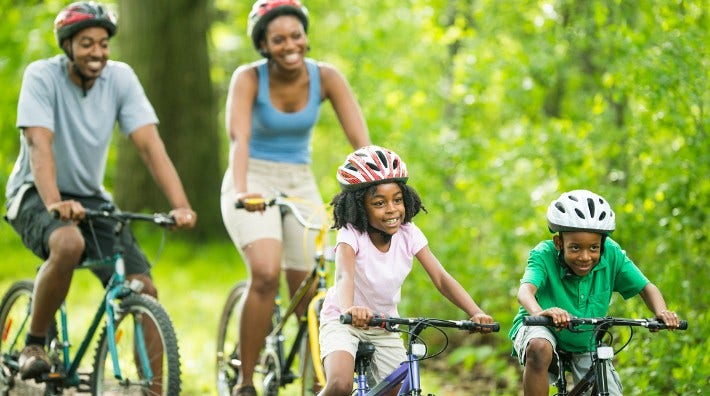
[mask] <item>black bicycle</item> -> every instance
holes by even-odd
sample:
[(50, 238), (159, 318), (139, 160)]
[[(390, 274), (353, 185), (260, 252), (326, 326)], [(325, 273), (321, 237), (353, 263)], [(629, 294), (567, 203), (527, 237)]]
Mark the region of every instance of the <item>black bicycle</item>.
[[(127, 281), (125, 274), (124, 260), (119, 244), (115, 243), (113, 255), (102, 259), (88, 260), (80, 264), (77, 269), (111, 266), (115, 272), (106, 286), (103, 298), (95, 298), (98, 304), (95, 314), (75, 354), (71, 357), (66, 302), (62, 303), (47, 335), (51, 371), (35, 381), (46, 385), (44, 395), (62, 395), (65, 388), (74, 388), (80, 392), (89, 392), (94, 395), (159, 395), (179, 395), (181, 386), (180, 373), (180, 360), (176, 335), (171, 321), (167, 313), (157, 300), (150, 296), (140, 293), (143, 286), (139, 280)], [(8, 396), (17, 383), (19, 368), (18, 360), (29, 328), (34, 283), (30, 280), (20, 280), (11, 285), (0, 303), (0, 324), (2, 331), (0, 339), (0, 395)], [(116, 221), (114, 232), (117, 237), (129, 222), (135, 220), (148, 222), (164, 227), (174, 226), (175, 222), (171, 215), (163, 214), (145, 214), (116, 211), (113, 206), (106, 205), (98, 210), (86, 210), (85, 221), (90, 222), (94, 219), (105, 218)], [(79, 366), (102, 322), (104, 327), (98, 338), (93, 364), (93, 371), (89, 373), (80, 372)], [(145, 336), (149, 330), (153, 336)]]
[[(591, 332), (594, 348), (591, 353), (592, 365), (590, 369), (585, 375), (571, 390), (567, 391), (567, 381), (565, 373), (570, 365), (570, 354), (558, 348), (558, 376), (554, 385), (557, 389), (556, 396), (582, 396), (591, 388), (591, 395), (605, 396), (609, 395), (608, 388), (607, 368), (614, 356), (626, 347), (633, 338), (633, 327), (644, 327), (650, 330), (663, 330), (668, 328), (663, 322), (655, 318), (643, 319), (635, 319), (611, 317), (585, 318), (575, 318), (571, 319), (567, 328), (573, 332)], [(610, 328), (620, 326), (627, 327), (631, 330), (627, 342), (616, 351), (610, 346), (611, 342), (605, 342), (605, 337), (610, 335)], [(554, 327), (553, 319), (547, 316), (528, 316), (523, 318), (523, 324), (527, 326), (543, 326)], [(688, 321), (681, 321), (678, 330), (684, 330), (688, 329)]]
[[(290, 213), (307, 230), (316, 231), (315, 241), (316, 253), (314, 257), (314, 266), (290, 299), (286, 299), (277, 294), (274, 309), (270, 314), (272, 319), (272, 326), (259, 357), (255, 368), (254, 384), (264, 396), (276, 396), (283, 388), (300, 379), (300, 395), (313, 395), (325, 384), (325, 377), (320, 359), (320, 350), (318, 340), (320, 310), (327, 291), (329, 272), (328, 264), (333, 264), (332, 249), (327, 247), (328, 225), (312, 223), (305, 219), (296, 205), (297, 202), (307, 202), (298, 198), (280, 195), (263, 203), (267, 206), (280, 206), (283, 215)], [(230, 291), (221, 315), (218, 329), (216, 358), (218, 395), (224, 396), (228, 395), (237, 382), (241, 368), (241, 361), (239, 357), (239, 323), (248, 319), (241, 316), (240, 308), (247, 291), (247, 281), (239, 281)], [(307, 310), (304, 315), (297, 315), (297, 307), (308, 302)], [(296, 322), (296, 334), (283, 330), (295, 320)], [(236, 208), (243, 208), (240, 203)]]

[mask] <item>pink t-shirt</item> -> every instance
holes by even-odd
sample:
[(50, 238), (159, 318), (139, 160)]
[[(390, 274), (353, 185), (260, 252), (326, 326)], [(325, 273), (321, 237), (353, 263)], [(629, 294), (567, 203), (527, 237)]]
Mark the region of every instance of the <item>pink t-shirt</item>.
[[(375, 313), (384, 313), (391, 316), (398, 316), (397, 305), (401, 298), (401, 286), (412, 268), (413, 258), (428, 242), (425, 236), (417, 226), (411, 222), (401, 226), (399, 230), (392, 237), (390, 247), (387, 252), (381, 252), (372, 243), (367, 233), (362, 233), (356, 230), (349, 224), (338, 231), (336, 243), (336, 251), (340, 244), (349, 244), (354, 250), (356, 255), (354, 287), (354, 305), (369, 307)], [(336, 292), (337, 284), (328, 290), (321, 313), (321, 322), (338, 321), (341, 313), (341, 309)]]

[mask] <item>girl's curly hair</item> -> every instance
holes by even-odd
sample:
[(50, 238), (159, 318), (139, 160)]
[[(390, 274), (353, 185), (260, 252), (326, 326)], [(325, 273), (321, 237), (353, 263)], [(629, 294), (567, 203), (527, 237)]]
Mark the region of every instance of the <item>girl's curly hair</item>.
[[(351, 191), (342, 191), (333, 197), (330, 204), (333, 208), (334, 223), (332, 229), (340, 229), (350, 224), (357, 230), (364, 233), (369, 229), (369, 226), (364, 201), (365, 195), (372, 195), (376, 189), (377, 185), (372, 185), (362, 189)], [(393, 182), (399, 185), (403, 195), (405, 210), (405, 217), (403, 223), (408, 223), (422, 210), (426, 213), (426, 208), (422, 205), (421, 200), (415, 189), (402, 182)]]

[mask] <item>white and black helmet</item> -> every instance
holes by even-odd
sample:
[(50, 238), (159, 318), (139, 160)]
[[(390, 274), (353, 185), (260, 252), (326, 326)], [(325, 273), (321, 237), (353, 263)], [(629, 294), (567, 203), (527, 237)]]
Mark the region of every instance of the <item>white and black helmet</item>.
[(615, 215), (608, 202), (600, 196), (588, 190), (575, 190), (564, 193), (550, 204), (547, 211), (547, 218), (548, 226), (551, 232), (566, 232), (583, 231), (599, 233), (606, 235), (611, 234), (615, 229)]

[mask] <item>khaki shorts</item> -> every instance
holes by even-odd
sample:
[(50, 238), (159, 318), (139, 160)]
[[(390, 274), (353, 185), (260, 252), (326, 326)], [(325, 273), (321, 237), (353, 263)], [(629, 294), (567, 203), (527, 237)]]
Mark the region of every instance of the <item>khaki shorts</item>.
[[(282, 243), (283, 251), (282, 269), (309, 270), (314, 264), (315, 246), (314, 241), (318, 231), (305, 231), (293, 215), (289, 213), (282, 218), (280, 208), (276, 206), (269, 207), (263, 212), (251, 212), (234, 208), (236, 192), (234, 188), (231, 168), (229, 168), (223, 179), (221, 191), (221, 206), (222, 218), (229, 235), (242, 256), (244, 258), (244, 248), (252, 242), (262, 239), (274, 239)], [(267, 199), (272, 198), (279, 192), (304, 201), (295, 203), (303, 217), (311, 223), (322, 224), (327, 218), (324, 205), (309, 165), (282, 163), (253, 159), (249, 159), (247, 178), (248, 193), (260, 193)]]
[(376, 348), (369, 371), (367, 375), (368, 383), (373, 386), (381, 381), (407, 360), (406, 351), (403, 342), (399, 333), (389, 332), (380, 328), (371, 328), (367, 330), (358, 329), (350, 325), (346, 325), (333, 321), (321, 323), (319, 331), (319, 338), (322, 361), (328, 354), (338, 351), (346, 351), (355, 357), (360, 341), (371, 342)]
[[(541, 338), (547, 340), (553, 346), (553, 360), (550, 367), (548, 378), (550, 385), (557, 381), (557, 371), (559, 356), (557, 352), (557, 342), (552, 330), (543, 326), (522, 326), (518, 331), (514, 340), (514, 349), (522, 366), (525, 364), (525, 355), (527, 346), (532, 339)], [(591, 357), (589, 353), (571, 353), (570, 368), (574, 383), (579, 382), (591, 367), (592, 363)], [(607, 379), (610, 396), (622, 396), (622, 388), (620, 378), (612, 364), (607, 364)]]

